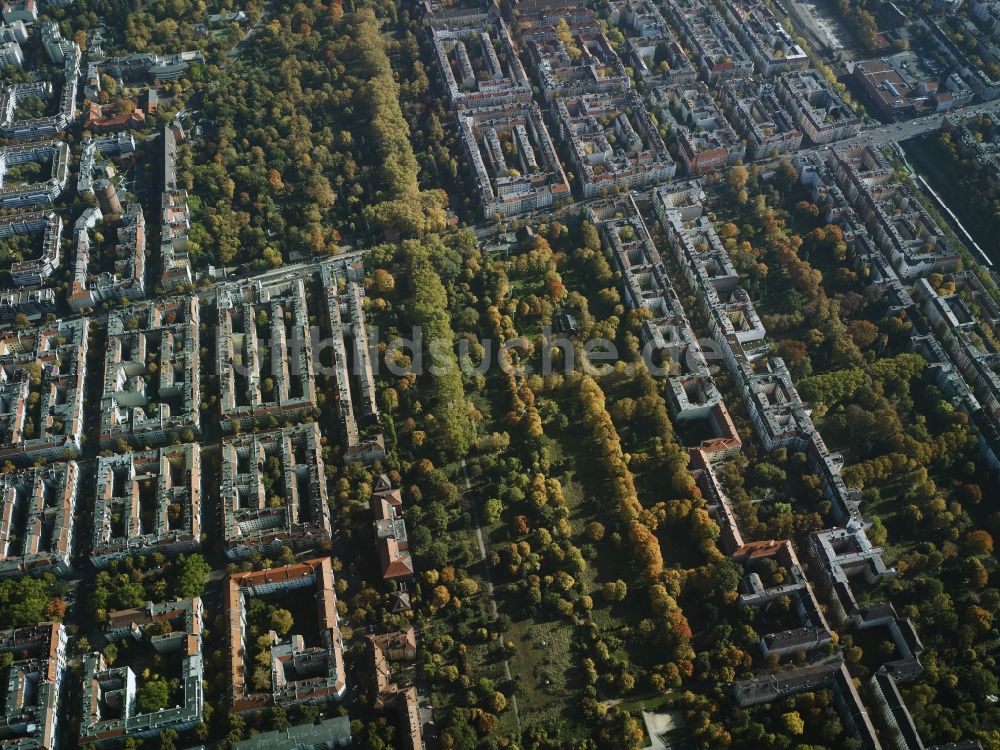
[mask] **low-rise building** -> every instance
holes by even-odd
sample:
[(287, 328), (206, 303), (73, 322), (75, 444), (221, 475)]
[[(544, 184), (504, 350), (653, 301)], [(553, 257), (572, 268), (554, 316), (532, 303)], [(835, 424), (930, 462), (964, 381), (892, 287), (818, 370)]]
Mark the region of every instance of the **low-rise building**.
[[(342, 698), (346, 690), (346, 676), (343, 654), (343, 643), (338, 621), (332, 564), (328, 557), (262, 571), (238, 574), (227, 578), (224, 585), (224, 604), (227, 623), (230, 690), (229, 699), (233, 710), (240, 712), (260, 710), (269, 706), (287, 706)], [(246, 654), (258, 645), (248, 642), (247, 605), (251, 597), (298, 592), (305, 588), (313, 594), (317, 609), (317, 632), (280, 637), (270, 631), (270, 683), (266, 688), (255, 685), (249, 668), (253, 664)]]
[(224, 428), (249, 427), (257, 420), (275, 420), (317, 408), (311, 327), (306, 302), (304, 281), (299, 277), (290, 280), (270, 282), (258, 281), (239, 282), (220, 288), (217, 297), (218, 325), (216, 336), (216, 360), (220, 386), (221, 420)]
[(0, 577), (50, 571), (63, 574), (69, 571), (73, 540), (73, 518), (78, 490), (79, 470), (76, 462), (71, 461), (43, 467), (35, 467), (0, 475)]
[(591, 198), (603, 193), (635, 189), (671, 179), (675, 172), (675, 165), (653, 122), (637, 94), (632, 92), (619, 97), (608, 94), (592, 94), (555, 100), (560, 136), (568, 147), (584, 197)]
[(408, 543), (406, 524), (402, 517), (402, 497), (399, 489), (393, 489), (386, 476), (382, 475), (377, 480), (369, 503), (373, 517), (373, 527), (383, 580), (407, 580), (413, 577), (414, 567)]
[(569, 186), (537, 104), (533, 102), (525, 106), (488, 108), (459, 113), (457, 122), (459, 133), (472, 174), (471, 178), (486, 217), (506, 217), (551, 206), (558, 201), (571, 198)]
[(758, 77), (737, 79), (726, 83), (721, 88), (721, 101), (734, 128), (746, 140), (749, 154), (756, 159), (794, 153), (801, 147), (802, 133), (791, 115), (781, 103), (773, 85)]
[(104, 624), (104, 636), (111, 644), (128, 638), (143, 643), (161, 658), (180, 659), (180, 687), (176, 690), (177, 704), (155, 711), (143, 712), (136, 701), (142, 678), (128, 665), (110, 666), (102, 653), (90, 653), (83, 658), (82, 714), (79, 731), (79, 745), (119, 746), (124, 740), (158, 736), (165, 728), (181, 731), (195, 727), (204, 717), (204, 668), (202, 646), (203, 609), (201, 599), (197, 597), (156, 604), (148, 601), (144, 607), (111, 612)]
[(101, 411), (100, 445), (106, 448), (116, 447), (121, 442), (136, 446), (163, 444), (176, 435), (190, 440), (200, 432), (201, 389), (199, 380), (200, 362), (199, 346), (200, 306), (197, 296), (168, 298), (111, 311), (108, 317), (108, 332)]
[(298, 550), (326, 545), (331, 540), (331, 525), (320, 433), (317, 423), (306, 423), (292, 427), (225, 438), (222, 442), (221, 478), (222, 532), (227, 554), (232, 559), (246, 558), (255, 552), (273, 552), (284, 544)]
[(4, 23), (9, 24), (20, 22), (30, 24), (37, 20), (38, 16), (38, 5), (37, 0), (8, 0), (3, 3), (2, 14)]
[(97, 484), (90, 560), (99, 568), (130, 555), (159, 552), (170, 555), (198, 550), (201, 545), (201, 472), (200, 447), (193, 442), (175, 446), (97, 457)]
[(795, 118), (803, 133), (815, 144), (823, 144), (852, 137), (859, 133), (863, 124), (861, 118), (857, 116), (840, 93), (817, 70), (809, 68), (783, 74), (777, 78), (776, 87), (779, 97)]
[(0, 340), (0, 366), (5, 376), (0, 385), (0, 461), (10, 460), (18, 464), (74, 458), (82, 451), (84, 388), (86, 365), (88, 321), (84, 319), (60, 321), (33, 329), (7, 331)]
[(5, 729), (3, 743), (14, 750), (56, 750), (61, 723), (66, 714), (63, 697), (66, 662), (67, 632), (61, 623), (44, 622), (10, 630), (0, 631), (0, 657), (11, 660), (4, 672), (4, 693), (3, 712), (0, 718)]
[(855, 62), (852, 75), (883, 118), (889, 121), (897, 121), (948, 110), (968, 104), (973, 96), (973, 90), (956, 76), (945, 76), (943, 85), (938, 82), (943, 72), (936, 75), (924, 68), (926, 64), (922, 56), (911, 52), (904, 52), (884, 58)]

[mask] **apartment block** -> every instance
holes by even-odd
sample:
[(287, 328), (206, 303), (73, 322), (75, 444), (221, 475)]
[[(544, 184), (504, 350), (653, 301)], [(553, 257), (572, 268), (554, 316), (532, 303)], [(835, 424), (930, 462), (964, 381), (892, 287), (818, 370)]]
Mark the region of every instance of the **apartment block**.
[[(177, 704), (154, 712), (144, 713), (138, 707), (136, 697), (143, 678), (128, 665), (110, 666), (101, 652), (88, 654), (83, 659), (82, 715), (78, 740), (81, 745), (92, 743), (100, 747), (119, 746), (125, 739), (138, 739), (157, 736), (165, 729), (180, 731), (192, 728), (203, 719), (204, 701), (203, 682), (205, 678), (202, 647), (203, 609), (200, 597), (155, 604), (148, 601), (144, 607), (111, 612), (104, 626), (104, 637), (112, 643), (132, 639), (162, 658), (178, 659), (180, 663), (180, 687), (176, 692)], [(148, 628), (151, 636), (144, 636)]]
[(102, 250), (93, 244), (97, 237), (94, 230), (104, 219), (104, 214), (98, 206), (86, 208), (74, 225), (74, 237), (75, 257), (67, 297), (68, 305), (76, 312), (97, 307), (101, 302), (122, 299), (135, 300), (145, 297), (146, 225), (141, 206), (137, 203), (129, 203), (118, 220), (116, 228), (117, 242), (112, 249), (102, 249), (114, 258), (111, 270), (91, 272), (92, 256)]
[(746, 148), (715, 102), (705, 83), (697, 82), (692, 84), (667, 87), (661, 91), (680, 126), (675, 129), (679, 158), (688, 175), (696, 175), (736, 164), (744, 159)]
[(0, 322), (5, 323), (15, 322), (19, 315), (23, 315), (30, 320), (35, 321), (50, 313), (54, 313), (56, 309), (55, 291), (51, 289), (38, 288), (34, 289), (22, 289), (0, 292)]
[[(346, 675), (343, 654), (343, 643), (338, 621), (332, 566), (329, 557), (305, 561), (289, 566), (235, 575), (226, 579), (223, 594), (229, 641), (230, 704), (236, 712), (254, 711), (271, 706), (287, 706), (342, 698), (346, 690)], [(270, 631), (270, 661), (271, 683), (269, 689), (256, 689), (251, 682), (253, 644), (247, 642), (247, 601), (254, 596), (302, 595), (303, 588), (315, 598), (317, 613), (317, 632), (296, 633), (283, 638)]]
[(710, 435), (698, 447), (714, 460), (721, 460), (740, 451), (742, 444), (716, 385), (698, 339), (691, 327), (665, 267), (632, 196), (627, 196), (588, 206), (589, 218), (599, 227), (611, 251), (612, 266), (622, 274), (623, 296), (629, 308), (644, 308), (652, 312), (651, 318), (643, 323), (641, 334), (647, 366), (660, 369), (668, 378), (668, 399), (673, 418), (679, 421), (702, 420), (708, 425)]
[(560, 200), (571, 198), (569, 186), (537, 104), (533, 102), (525, 106), (489, 108), (459, 113), (457, 123), (459, 132), (472, 174), (472, 178), (486, 217), (507, 217), (550, 206)]
[[(82, 146), (77, 179), (77, 195), (97, 199), (97, 192), (103, 184), (107, 184), (116, 174), (112, 157), (132, 156), (136, 149), (134, 138), (131, 133), (120, 133), (112, 136), (85, 139)], [(116, 211), (111, 210), (113, 206), (106, 204), (101, 204), (102, 211), (109, 213), (121, 213), (120, 209)]]
[(746, 141), (750, 156), (755, 159), (795, 153), (802, 144), (802, 132), (791, 115), (782, 104), (773, 85), (753, 76), (726, 82), (721, 89), (721, 101), (728, 117), (734, 128)]
[[(773, 632), (760, 634), (759, 646), (764, 657), (774, 656), (781, 657), (791, 653), (808, 652), (833, 642), (832, 632), (811, 586), (806, 578), (792, 543), (788, 540), (768, 540), (748, 543), (732, 553), (732, 559), (744, 565), (748, 573), (740, 583), (739, 603), (741, 607), (765, 607), (775, 600), (787, 598), (791, 602), (790, 627)], [(774, 563), (774, 567), (782, 571), (782, 583), (767, 586), (760, 575), (768, 570), (759, 565), (764, 560)]]
[(221, 421), (224, 428), (251, 427), (256, 419), (286, 417), (317, 408), (312, 334), (306, 302), (304, 281), (299, 277), (292, 280), (274, 282), (248, 281), (220, 288), (217, 299), (218, 319), (216, 360), (220, 383)]
[(0, 368), (4, 375), (0, 388), (0, 461), (10, 460), (17, 464), (73, 458), (82, 451), (84, 384), (86, 365), (88, 320), (84, 319), (60, 321), (34, 329), (8, 331), (0, 340)]
[[(68, 144), (60, 141), (41, 141), (27, 144), (8, 146), (0, 148), (0, 209), (31, 207), (53, 204), (64, 191), (68, 183), (70, 155)], [(13, 167), (32, 162), (42, 164), (51, 164), (49, 179), (41, 182), (22, 184), (11, 180), (8, 174)]]
[(394, 707), (399, 717), (399, 724), (402, 730), (402, 748), (409, 750), (422, 750), (424, 746), (422, 736), (416, 691), (413, 686), (405, 687), (394, 681), (390, 661), (414, 660), (416, 656), (416, 637), (412, 627), (404, 631), (366, 636), (365, 641), (373, 679), (371, 688), (374, 708), (381, 711)]
[(167, 298), (111, 311), (108, 316), (108, 330), (101, 409), (100, 445), (106, 448), (116, 447), (121, 441), (134, 446), (162, 444), (186, 432), (188, 441), (200, 432), (200, 307), (197, 295)]
[(50, 61), (56, 64), (64, 64), (67, 56), (73, 54), (73, 48), (74, 44), (64, 38), (57, 23), (51, 20), (46, 20), (41, 27), (41, 38), (43, 47)]
[(973, 272), (965, 271), (947, 277), (945, 285), (936, 289), (927, 278), (919, 279), (914, 286), (914, 297), (924, 312), (943, 348), (981, 405), (984, 416), (994, 425), (1000, 425), (1000, 308)]
[(609, 94), (592, 94), (556, 100), (555, 107), (560, 136), (568, 147), (584, 197), (590, 198), (604, 193), (635, 189), (671, 179), (675, 171), (675, 165), (653, 122), (638, 95), (631, 91), (628, 95), (616, 97)]
[(222, 441), (221, 490), (223, 537), (228, 557), (235, 559), (245, 558), (254, 552), (268, 553), (285, 544), (296, 549), (315, 548), (330, 541), (331, 524), (319, 426), (313, 422), (292, 427), (226, 438)]
[(12, 659), (4, 674), (5, 699), (3, 705), (3, 744), (13, 750), (55, 750), (64, 709), (62, 704), (65, 675), (67, 632), (61, 623), (45, 622), (0, 632), (0, 656)]
[(130, 555), (157, 552), (171, 555), (198, 550), (201, 545), (201, 467), (199, 446), (193, 442), (164, 448), (97, 457), (97, 482), (91, 560), (96, 567), (103, 568), (113, 561)]
[(400, 491), (392, 488), (386, 476), (382, 475), (376, 481), (370, 501), (370, 506), (373, 517), (373, 527), (383, 580), (407, 580), (413, 577), (414, 569), (411, 553), (409, 549), (406, 525), (402, 517), (402, 497)]
[(0, 239), (21, 235), (42, 235), (40, 256), (36, 258), (12, 263), (10, 269), (11, 279), (17, 287), (42, 285), (59, 267), (61, 263), (60, 251), (61, 247), (62, 217), (54, 211), (39, 211), (12, 215), (0, 219)]
[(650, 0), (619, 0), (611, 4), (610, 20), (619, 27), (626, 38), (626, 49), (624, 62), (633, 69), (637, 76), (650, 85), (663, 85), (695, 81), (698, 73), (655, 3)]
[(958, 251), (951, 248), (943, 231), (919, 201), (911, 186), (897, 180), (891, 165), (876, 147), (869, 146), (832, 148), (827, 161), (841, 190), (873, 237), (876, 245), (889, 260), (904, 281), (912, 281), (929, 273), (957, 270), (961, 261)]
[(838, 91), (817, 70), (809, 68), (782, 74), (776, 79), (776, 88), (779, 98), (792, 114), (804, 134), (815, 144), (823, 144), (852, 137), (859, 133), (863, 124)]
[(730, 27), (749, 54), (758, 72), (762, 75), (768, 77), (789, 71), (806, 67), (809, 61), (806, 53), (777, 19), (769, 7), (761, 0), (725, 0), (723, 11)]
[(545, 100), (550, 103), (557, 96), (575, 96), (591, 93), (624, 93), (630, 89), (630, 80), (622, 62), (604, 34), (600, 32), (588, 34), (575, 33), (568, 45), (561, 39), (535, 35), (527, 41), (528, 53)]
[(667, 0), (666, 7), (671, 19), (680, 33), (682, 38), (695, 58), (704, 80), (709, 83), (752, 75), (754, 63), (726, 25), (723, 19), (711, 5), (703, 0)]
[(73, 518), (78, 490), (79, 468), (74, 461), (0, 474), (0, 496), (2, 500), (0, 511), (0, 577), (50, 571), (62, 574), (69, 571), (73, 540)]
[(177, 147), (184, 137), (182, 128), (176, 123), (164, 127), (161, 135), (164, 149), (163, 161), (164, 181), (161, 197), (161, 223), (160, 242), (161, 268), (160, 282), (165, 290), (170, 291), (191, 286), (194, 281), (188, 249), (188, 233), (190, 226), (187, 190), (181, 187), (177, 172)]
[(508, 28), (498, 14), (491, 13), (477, 16), (459, 23), (443, 20), (431, 20), (429, 33), (450, 105), (454, 110), (488, 106), (507, 106), (530, 102), (532, 94), (530, 81), (521, 63)]
[(16, 120), (19, 98), (38, 97), (46, 100), (54, 97), (55, 93), (52, 84), (46, 81), (13, 84), (5, 87), (0, 95), (0, 135), (10, 140), (20, 140), (38, 138), (50, 138), (65, 130), (75, 117), (75, 107), (80, 71), (81, 52), (79, 46), (75, 42), (66, 44), (65, 50), (62, 54), (63, 80), (59, 96), (56, 114), (39, 118)]
[(322, 362), (334, 371), (340, 431), (345, 446), (345, 460), (351, 462), (356, 460), (368, 463), (384, 458), (384, 443), (380, 434), (367, 429), (362, 434), (362, 427), (377, 425), (379, 416), (375, 380), (364, 310), (363, 266), (358, 263), (346, 268), (344, 263), (335, 261), (321, 266), (322, 285), (325, 292), (328, 330), (327, 347), (319, 353)]

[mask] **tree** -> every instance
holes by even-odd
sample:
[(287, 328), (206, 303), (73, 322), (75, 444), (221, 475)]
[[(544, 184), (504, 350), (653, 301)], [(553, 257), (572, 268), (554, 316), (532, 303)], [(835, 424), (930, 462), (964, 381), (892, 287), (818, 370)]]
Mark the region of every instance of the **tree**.
[(166, 680), (158, 675), (153, 675), (139, 687), (136, 694), (138, 707), (144, 713), (151, 713), (166, 708), (169, 702), (169, 686)]
[(269, 621), (271, 627), (278, 635), (283, 637), (287, 635), (294, 626), (294, 621), (292, 615), (288, 610), (281, 608), (276, 608), (271, 613)]
[(803, 720), (797, 711), (792, 711), (782, 715), (782, 722), (786, 731), (791, 735), (796, 736), (802, 735), (805, 730), (805, 725)]
[(992, 536), (986, 530), (976, 530), (968, 533), (965, 539), (965, 545), (966, 549), (970, 554), (978, 556), (983, 556), (992, 554), (994, 549)]
[(484, 503), (483, 510), (484, 522), (491, 525), (499, 522), (503, 509), (502, 502), (496, 498), (490, 498)]
[(211, 568), (200, 554), (193, 554), (182, 558), (178, 561), (179, 571), (175, 590), (177, 595), (182, 598), (187, 598), (199, 596), (203, 593), (205, 585), (211, 572)]
[(602, 588), (602, 594), (607, 601), (614, 602), (621, 602), (626, 598), (628, 590), (627, 584), (623, 580), (619, 579), (618, 580), (605, 583)]

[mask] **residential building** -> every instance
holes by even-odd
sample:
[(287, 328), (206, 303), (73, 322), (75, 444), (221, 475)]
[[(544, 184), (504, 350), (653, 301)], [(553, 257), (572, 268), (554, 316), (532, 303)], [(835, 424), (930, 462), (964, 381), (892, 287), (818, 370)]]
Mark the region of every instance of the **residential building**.
[(272, 282), (254, 281), (239, 282), (220, 288), (217, 297), (218, 322), (216, 359), (220, 385), (221, 420), (224, 428), (248, 427), (265, 418), (272, 420), (314, 409), (317, 405), (312, 334), (306, 302), (304, 281), (301, 277), (289, 280)]
[(0, 135), (10, 140), (50, 138), (64, 131), (75, 118), (75, 107), (80, 71), (81, 50), (75, 41), (67, 44), (62, 55), (63, 79), (55, 114), (38, 118), (15, 120), (19, 98), (36, 97), (47, 100), (55, 97), (55, 88), (47, 81), (39, 80), (5, 86), (0, 95)]
[(728, 117), (734, 128), (746, 141), (749, 154), (752, 158), (757, 159), (795, 153), (800, 148), (802, 141), (802, 132), (791, 115), (780, 102), (773, 84), (756, 77), (728, 81), (721, 87), (721, 101)]
[(665, 7), (696, 60), (704, 80), (710, 84), (716, 81), (749, 76), (753, 71), (754, 64), (716, 10), (704, 0), (667, 0)]
[(42, 467), (35, 467), (0, 475), (0, 577), (50, 571), (61, 574), (69, 573), (73, 539), (73, 518), (78, 490), (79, 469), (74, 460)]
[(0, 656), (11, 661), (4, 671), (5, 684), (2, 721), (4, 728), (3, 744), (13, 750), (56, 750), (61, 721), (64, 717), (63, 692), (65, 675), (67, 632), (61, 623), (44, 622), (0, 632)]
[(19, 315), (23, 315), (32, 321), (36, 321), (50, 313), (55, 313), (56, 307), (55, 290), (43, 288), (22, 289), (0, 292), (0, 323), (8, 324), (16, 321)]
[(497, 13), (481, 14), (464, 23), (430, 20), (429, 33), (450, 105), (454, 110), (490, 106), (508, 106), (530, 102), (532, 94), (530, 81), (521, 63), (507, 26)]
[[(70, 155), (68, 143), (60, 141), (41, 141), (25, 144), (8, 146), (0, 148), (0, 209), (30, 207), (53, 204), (65, 190), (69, 179)], [(51, 164), (50, 177), (45, 181), (26, 184), (7, 185), (4, 178), (9, 168), (31, 162), (43, 164)]]
[(311, 422), (287, 428), (225, 438), (221, 445), (220, 493), (223, 539), (228, 557), (235, 559), (246, 558), (255, 552), (270, 553), (285, 545), (299, 550), (327, 545), (331, 538), (331, 524), (320, 432), (317, 423)]
[(62, 34), (58, 24), (52, 20), (47, 20), (42, 24), (41, 31), (41, 38), (43, 47), (50, 61), (53, 63), (61, 65), (65, 63), (67, 56), (73, 54), (73, 43), (69, 42)]
[(61, 247), (62, 217), (54, 211), (39, 211), (12, 215), (0, 219), (0, 239), (20, 235), (42, 234), (41, 249), (39, 257), (12, 263), (10, 267), (11, 280), (17, 287), (43, 285), (61, 265)]
[(99, 207), (86, 208), (74, 226), (74, 243), (76, 254), (67, 296), (68, 305), (76, 312), (94, 308), (102, 302), (111, 299), (140, 299), (145, 296), (146, 226), (141, 206), (137, 203), (130, 203), (116, 224), (117, 241), (111, 253), (114, 259), (112, 270), (91, 273), (92, 254), (101, 251), (96, 247), (92, 247), (92, 232), (104, 217)]
[(38, 17), (38, 5), (37, 0), (7, 0), (2, 7), (2, 13), (4, 24), (11, 24), (19, 22), (27, 24), (33, 23)]
[(187, 190), (181, 187), (177, 172), (177, 147), (185, 135), (178, 122), (171, 125), (164, 126), (162, 133), (164, 153), (163, 159), (164, 183), (161, 198), (161, 232), (160, 239), (161, 271), (160, 282), (164, 289), (170, 291), (191, 286), (194, 280), (188, 251), (188, 233), (190, 226)]
[[(139, 679), (130, 665), (110, 666), (102, 653), (90, 653), (83, 658), (82, 714), (78, 740), (81, 746), (90, 743), (103, 747), (118, 746), (125, 740), (157, 736), (166, 728), (181, 731), (195, 727), (204, 717), (204, 667), (202, 645), (203, 611), (201, 599), (197, 597), (156, 604), (148, 601), (144, 607), (111, 612), (104, 624), (104, 637), (113, 643), (129, 638), (148, 645), (160, 658), (180, 659), (180, 699), (178, 705), (151, 712), (143, 712), (136, 701)], [(151, 629), (152, 636), (144, 638), (146, 628)]]
[[(37, 461), (63, 460), (77, 456), (82, 448), (84, 385), (86, 365), (88, 320), (84, 319), (59, 321), (33, 329), (8, 330), (0, 339), (0, 368), (5, 374), (0, 386), (0, 462), (7, 460), (23, 465)], [(37, 399), (37, 406), (32, 404), (34, 395)]]
[(101, 406), (100, 445), (106, 448), (116, 447), (122, 442), (135, 446), (163, 444), (175, 436), (190, 440), (199, 433), (201, 401), (199, 340), (200, 310), (198, 296), (167, 298), (111, 311), (108, 316), (107, 346), (104, 361), (104, 382)]
[(692, 84), (666, 87), (662, 93), (671, 110), (681, 124), (675, 130), (679, 158), (688, 175), (696, 175), (736, 164), (744, 158), (746, 148), (715, 102), (705, 83), (697, 82)]
[(333, 750), (352, 747), (351, 720), (348, 715), (325, 718), (317, 723), (299, 724), (285, 729), (260, 732), (247, 739), (232, 744), (233, 750)]
[(911, 186), (897, 180), (892, 166), (878, 148), (870, 145), (832, 148), (828, 156), (828, 162), (839, 187), (871, 234), (877, 247), (888, 259), (904, 281), (911, 281), (930, 273), (957, 270), (961, 261), (959, 251), (951, 248), (945, 233), (923, 206)]
[(367, 635), (366, 640), (366, 648), (373, 677), (371, 688), (373, 706), (379, 711), (394, 707), (399, 715), (399, 723), (402, 730), (402, 743), (400, 747), (410, 750), (423, 750), (423, 741), (415, 688), (411, 685), (406, 687), (399, 685), (393, 678), (390, 661), (414, 660), (416, 656), (416, 637), (412, 627), (404, 631), (375, 635)]
[(823, 144), (855, 136), (861, 131), (862, 121), (854, 112), (841, 95), (817, 70), (809, 68), (779, 75), (776, 82), (777, 95), (795, 118), (802, 132), (815, 144)]
[(322, 286), (326, 295), (327, 322), (329, 335), (325, 340), (330, 351), (330, 363), (335, 384), (340, 429), (345, 449), (345, 460), (361, 460), (368, 462), (384, 457), (384, 445), (379, 434), (370, 432), (377, 426), (379, 413), (376, 394), (374, 373), (364, 309), (363, 265), (359, 263), (348, 265), (335, 261), (321, 265)]
[(809, 61), (806, 53), (789, 32), (783, 27), (763, 0), (724, 0), (723, 11), (730, 27), (749, 54), (758, 73), (766, 77), (806, 67)]
[(527, 50), (545, 100), (551, 103), (556, 96), (573, 96), (596, 93), (624, 93), (630, 89), (630, 80), (623, 64), (603, 33), (599, 32), (592, 34), (575, 33), (568, 47), (561, 39), (534, 35), (527, 42)]
[(170, 555), (198, 550), (201, 545), (201, 470), (200, 447), (193, 442), (168, 447), (97, 457), (97, 485), (93, 524), (91, 560), (98, 569), (130, 555), (159, 552)]
[(472, 182), (479, 195), (485, 217), (507, 217), (533, 210), (548, 207), (561, 200), (570, 198), (570, 189), (537, 105), (533, 102), (525, 106), (488, 108), (458, 113), (457, 120), (459, 132), (472, 174)]
[(588, 94), (578, 97), (559, 98), (555, 103), (560, 135), (569, 149), (584, 197), (591, 198), (603, 193), (635, 189), (671, 179), (675, 172), (675, 165), (653, 122), (637, 94), (630, 92), (624, 96), (613, 96), (609, 94)]
[[(236, 712), (254, 711), (271, 706), (287, 706), (341, 698), (346, 692), (346, 675), (343, 656), (343, 643), (338, 621), (333, 573), (330, 558), (326, 557), (256, 572), (236, 574), (225, 579), (223, 595), (229, 642), (230, 704)], [(247, 601), (254, 596), (284, 594), (299, 595), (301, 588), (313, 593), (317, 608), (318, 632), (305, 635), (295, 633), (281, 639), (274, 631), (270, 631), (270, 687), (255, 687), (247, 668), (249, 663), (244, 652), (257, 646), (247, 642)]]

